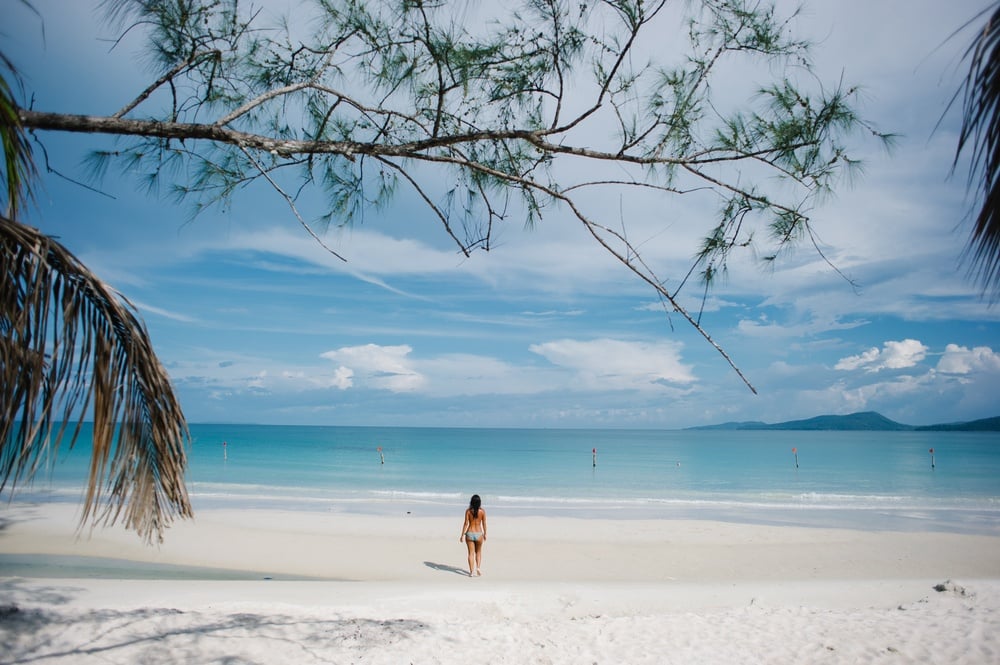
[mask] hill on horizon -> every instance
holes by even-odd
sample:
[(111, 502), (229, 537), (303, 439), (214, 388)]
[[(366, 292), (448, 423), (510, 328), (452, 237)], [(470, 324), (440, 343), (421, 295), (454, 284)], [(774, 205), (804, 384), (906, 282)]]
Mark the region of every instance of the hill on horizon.
[(687, 430), (825, 430), (848, 431), (1000, 431), (1000, 416), (972, 421), (919, 426), (908, 425), (894, 421), (873, 410), (845, 415), (822, 415), (807, 419), (768, 424), (760, 421), (729, 422), (715, 425), (691, 427)]

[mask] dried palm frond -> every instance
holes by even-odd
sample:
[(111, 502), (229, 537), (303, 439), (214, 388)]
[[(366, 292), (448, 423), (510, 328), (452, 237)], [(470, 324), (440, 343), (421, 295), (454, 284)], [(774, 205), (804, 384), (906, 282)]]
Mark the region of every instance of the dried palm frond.
[[(0, 148), (3, 152), (2, 166), (4, 178), (4, 192), (7, 202), (7, 215), (12, 218), (17, 218), (17, 213), (24, 203), (32, 198), (30, 185), (38, 176), (33, 162), (30, 144), (21, 124), (11, 85), (5, 76), (0, 73)], [(19, 79), (12, 63), (4, 54), (0, 52), (0, 72), (7, 70), (15, 82)]]
[(995, 9), (967, 51), (966, 56), (970, 62), (970, 69), (962, 85), (963, 101), (963, 121), (955, 157), (956, 164), (963, 149), (969, 144), (971, 150), (970, 185), (978, 190), (977, 197), (981, 204), (977, 213), (967, 253), (972, 273), (978, 276), (985, 292), (993, 291), (990, 300), (1000, 300), (1000, 2)]
[(189, 430), (167, 374), (153, 351), (146, 329), (126, 299), (106, 285), (57, 241), (30, 227), (0, 215), (0, 447), (0, 490), (31, 478), (43, 460), (54, 455), (68, 429), (72, 447), (87, 416), (93, 421), (93, 448), (82, 522), (113, 524), (120, 518), (148, 542), (162, 539), (164, 529), (175, 516), (188, 517), (192, 514), (184, 481)]

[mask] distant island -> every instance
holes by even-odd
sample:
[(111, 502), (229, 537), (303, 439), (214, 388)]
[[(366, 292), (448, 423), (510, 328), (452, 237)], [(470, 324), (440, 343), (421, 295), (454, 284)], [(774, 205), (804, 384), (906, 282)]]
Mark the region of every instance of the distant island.
[(685, 428), (689, 430), (783, 430), (896, 431), (1000, 431), (1000, 416), (965, 422), (947, 423), (923, 426), (913, 426), (894, 421), (876, 412), (869, 411), (840, 416), (834, 415), (824, 415), (802, 420), (797, 420), (771, 424), (758, 421), (729, 422), (720, 424)]

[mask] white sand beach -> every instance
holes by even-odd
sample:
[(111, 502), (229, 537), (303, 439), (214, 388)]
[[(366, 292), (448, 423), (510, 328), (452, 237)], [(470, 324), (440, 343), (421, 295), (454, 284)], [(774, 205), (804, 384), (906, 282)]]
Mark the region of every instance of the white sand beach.
[(1000, 537), (944, 533), (878, 532), (670, 520), (621, 520), (492, 516), (480, 579), (466, 576), (464, 545), (457, 540), (462, 520), (406, 514), (373, 516), (311, 512), (206, 510), (168, 530), (164, 545), (149, 547), (119, 527), (77, 533), (76, 508), (65, 504), (29, 505), (4, 505), (0, 519), (0, 663), (879, 663), (1000, 663)]

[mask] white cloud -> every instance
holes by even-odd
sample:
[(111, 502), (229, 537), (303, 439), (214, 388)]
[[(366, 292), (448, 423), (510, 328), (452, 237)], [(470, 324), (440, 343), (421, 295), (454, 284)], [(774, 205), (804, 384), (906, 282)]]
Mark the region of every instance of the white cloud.
[(861, 354), (843, 358), (836, 363), (835, 369), (842, 370), (848, 370), (864, 369), (868, 372), (876, 372), (886, 369), (902, 369), (914, 366), (925, 358), (928, 348), (917, 340), (905, 339), (901, 341), (886, 341), (880, 350), (874, 346)]
[(867, 365), (870, 365), (876, 362), (880, 354), (877, 348), (873, 347), (861, 354), (840, 359), (835, 366), (835, 369), (842, 370), (854, 370)]
[(426, 392), (437, 397), (501, 394), (513, 395), (534, 394), (551, 390), (558, 391), (563, 389), (559, 376), (536, 368), (515, 365), (496, 358), (472, 354), (452, 353), (421, 361), (418, 366), (428, 378)]
[(926, 387), (933, 377), (929, 373), (918, 376), (905, 375), (893, 379), (864, 385), (852, 389), (842, 388), (842, 395), (843, 403), (850, 406), (850, 410), (865, 410), (874, 406), (878, 407), (886, 401), (916, 394)]
[(343, 391), (353, 386), (353, 371), (349, 368), (341, 366), (336, 368), (332, 376), (321, 373), (317, 375), (311, 374), (304, 370), (293, 371), (289, 370), (282, 371), (281, 376), (286, 387), (296, 389), (303, 387), (314, 388), (337, 388)]
[(907, 339), (900, 341), (888, 341), (883, 346), (881, 365), (889, 369), (900, 369), (914, 366), (925, 358), (928, 347), (916, 340)]
[(331, 387), (334, 387), (345, 390), (353, 386), (353, 370), (349, 368), (341, 366), (336, 369), (330, 383)]
[(1000, 354), (993, 351), (990, 347), (982, 346), (971, 349), (955, 344), (948, 344), (936, 367), (937, 371), (950, 374), (968, 374), (978, 371), (1000, 371)]
[(592, 389), (648, 389), (668, 383), (677, 384), (689, 384), (695, 380), (690, 367), (680, 361), (680, 344), (668, 342), (632, 342), (609, 339), (599, 339), (588, 341), (564, 339), (546, 343), (532, 345), (528, 348), (556, 365), (574, 371), (581, 381), (576, 385)]
[(322, 353), (320, 356), (340, 364), (335, 374), (351, 381), (356, 377), (359, 383), (372, 388), (388, 390), (392, 392), (414, 392), (425, 385), (427, 378), (414, 369), (413, 363), (409, 356), (413, 349), (407, 345), (383, 346), (372, 344), (359, 346), (346, 347)]

